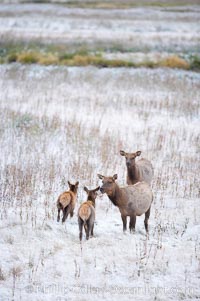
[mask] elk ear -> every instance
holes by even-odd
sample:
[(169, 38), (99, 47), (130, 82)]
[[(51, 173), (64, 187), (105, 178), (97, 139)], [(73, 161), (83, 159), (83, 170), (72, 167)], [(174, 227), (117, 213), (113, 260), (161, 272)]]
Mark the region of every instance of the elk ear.
[(117, 174), (114, 174), (113, 177), (114, 182), (117, 178), (118, 177)]
[(78, 180), (75, 184), (76, 188), (79, 184), (79, 181)]
[(125, 156), (125, 152), (122, 150), (120, 150), (120, 154), (121, 156)]
[(136, 154), (136, 156), (140, 156), (141, 155), (141, 151), (137, 151)]
[(99, 190), (100, 188), (100, 186), (98, 186), (95, 190), (95, 192)]
[(68, 184), (70, 188), (71, 184), (68, 180)]
[(87, 194), (88, 193), (88, 189), (85, 185), (84, 190)]
[(100, 177), (98, 178), (102, 180), (104, 177), (103, 175), (97, 174), (97, 176)]

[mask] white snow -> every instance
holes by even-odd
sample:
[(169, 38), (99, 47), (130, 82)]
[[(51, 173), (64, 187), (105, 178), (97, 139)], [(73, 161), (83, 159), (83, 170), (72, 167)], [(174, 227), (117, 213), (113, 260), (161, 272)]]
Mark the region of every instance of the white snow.
[[(199, 171), (199, 89), (200, 77), (198, 73), (165, 69), (152, 70), (144, 69), (99, 69), (90, 67), (78, 68), (27, 66), (15, 64), (0, 66), (0, 87), (1, 129), (0, 133), (1, 153), (0, 169), (1, 185), (0, 220), (1, 300), (103, 300), (154, 300), (194, 300), (199, 297), (200, 277), (200, 234)], [(100, 183), (97, 178), (97, 172), (108, 176), (118, 172), (119, 184), (124, 186), (126, 171), (124, 159), (119, 154), (120, 149), (127, 151), (142, 150), (142, 155), (152, 161), (155, 171), (153, 184), (154, 200), (149, 222), (150, 234), (147, 241), (142, 217), (137, 218), (136, 234), (123, 234), (121, 218), (118, 209), (112, 205), (105, 195), (97, 197), (95, 236), (88, 241), (84, 239), (81, 247), (78, 236), (77, 211), (80, 203), (86, 199), (83, 186), (94, 188)], [(56, 199), (61, 192), (67, 189), (67, 179), (73, 182), (79, 180), (80, 184), (75, 215), (63, 225), (56, 222)]]
[(35, 40), (42, 42), (61, 42), (69, 46), (77, 43), (102, 46), (109, 48), (115, 45), (116, 47), (123, 46), (124, 49), (132, 49), (134, 52), (148, 49), (152, 51), (165, 51), (166, 49), (171, 52), (182, 52), (180, 50), (198, 52), (199, 47), (200, 15), (199, 6), (191, 6), (181, 7), (181, 12), (175, 7), (171, 9), (145, 7), (119, 10), (115, 9), (86, 9), (68, 8), (65, 6), (53, 4), (14, 4), (16, 5), (1, 4), (0, 9), (0, 37), (4, 40), (9, 37), (11, 40), (22, 39), (26, 41)]
[[(0, 301), (21, 300), (37, 301), (50, 300), (54, 301), (133, 300), (163, 301), (196, 300), (200, 297), (200, 226), (199, 178), (200, 160), (199, 156), (200, 74), (195, 72), (165, 69), (150, 69), (74, 67), (4, 64), (0, 66), (0, 242)], [(37, 39), (41, 42), (61, 41), (69, 46), (74, 43), (100, 45), (117, 48), (114, 54), (106, 53), (107, 58), (119, 58), (138, 60), (164, 58), (168, 52), (195, 53), (199, 48), (200, 11), (199, 6), (185, 6), (166, 8), (145, 7), (121, 10), (89, 9), (70, 9), (65, 6), (53, 4), (0, 4), (0, 37), (2, 42)], [(95, 237), (80, 244), (78, 235), (77, 210), (86, 197), (83, 187), (94, 188), (101, 184), (97, 177), (97, 173), (108, 175), (118, 174), (118, 183), (124, 186), (126, 182), (126, 170), (124, 158), (118, 153), (122, 149), (128, 152), (142, 150), (142, 156), (152, 161), (155, 173), (152, 185), (154, 197), (149, 223), (150, 233), (147, 240), (143, 222), (144, 216), (137, 218), (135, 234), (123, 234), (122, 223), (118, 208), (114, 207), (105, 195), (99, 193), (96, 203)], [(67, 180), (80, 182), (74, 217), (62, 225), (56, 222), (57, 213), (56, 201), (59, 194), (68, 189)], [(135, 53), (118, 53), (117, 44)]]

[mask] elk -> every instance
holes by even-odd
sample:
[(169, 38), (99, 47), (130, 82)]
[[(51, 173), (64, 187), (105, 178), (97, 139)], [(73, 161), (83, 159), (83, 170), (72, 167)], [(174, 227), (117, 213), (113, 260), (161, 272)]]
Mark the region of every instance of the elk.
[(82, 239), (82, 234), (83, 226), (84, 226), (87, 240), (89, 239), (89, 235), (93, 236), (94, 225), (95, 217), (95, 202), (97, 195), (97, 191), (101, 188), (99, 187), (98, 187), (92, 190), (88, 190), (88, 188), (84, 186), (84, 190), (87, 194), (87, 201), (81, 204), (78, 211), (78, 216), (79, 232), (79, 236), (80, 242)]
[(63, 213), (62, 222), (63, 223), (64, 223), (70, 213), (70, 217), (73, 217), (74, 210), (76, 202), (77, 196), (77, 192), (79, 183), (78, 180), (75, 184), (71, 184), (68, 180), (69, 189), (70, 187), (69, 191), (66, 191), (61, 194), (58, 198), (57, 203), (58, 212), (57, 221), (58, 223), (60, 220), (60, 213), (61, 209)]
[(117, 178), (117, 174), (108, 177), (98, 174), (98, 176), (102, 181), (103, 185), (100, 187), (100, 191), (107, 194), (108, 197), (114, 205), (118, 207), (121, 214), (123, 225), (123, 231), (125, 232), (127, 228), (127, 216), (130, 216), (130, 221), (129, 226), (130, 232), (135, 232), (136, 216), (140, 216), (143, 214), (145, 214), (144, 222), (146, 233), (148, 233), (148, 220), (150, 216), (150, 212), (151, 204), (153, 199), (153, 195), (150, 187), (148, 183), (144, 182), (139, 182), (133, 185), (123, 187), (119, 187), (115, 181)]
[(150, 161), (146, 159), (143, 158), (135, 162), (135, 158), (141, 155), (141, 151), (138, 151), (134, 153), (127, 153), (122, 150), (120, 150), (120, 152), (121, 156), (125, 156), (127, 169), (127, 184), (130, 185), (138, 183), (136, 182), (144, 181), (148, 183), (149, 184), (151, 184), (152, 179), (153, 175), (153, 167)]

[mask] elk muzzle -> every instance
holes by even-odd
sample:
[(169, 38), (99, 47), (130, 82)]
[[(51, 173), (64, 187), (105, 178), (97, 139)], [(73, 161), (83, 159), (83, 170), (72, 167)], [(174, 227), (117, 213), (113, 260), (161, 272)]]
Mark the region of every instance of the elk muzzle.
[(131, 160), (129, 159), (127, 159), (126, 162), (127, 167), (130, 167), (131, 165)]
[(101, 193), (105, 193), (105, 191), (103, 187), (101, 187), (100, 190)]

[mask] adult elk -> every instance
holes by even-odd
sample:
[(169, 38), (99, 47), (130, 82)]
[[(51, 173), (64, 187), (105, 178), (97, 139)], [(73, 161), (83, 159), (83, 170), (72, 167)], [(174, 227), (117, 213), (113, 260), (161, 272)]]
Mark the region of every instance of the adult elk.
[(146, 232), (148, 233), (148, 220), (150, 215), (150, 211), (151, 205), (153, 199), (153, 195), (150, 186), (145, 182), (139, 182), (133, 185), (123, 187), (119, 187), (115, 181), (117, 178), (117, 173), (111, 177), (106, 177), (99, 174), (98, 173), (98, 177), (103, 180), (102, 181), (103, 184), (100, 189), (101, 193), (106, 193), (109, 198), (114, 205), (118, 207), (120, 212), (123, 223), (123, 231), (126, 231), (127, 227), (127, 216), (130, 216), (130, 221), (129, 226), (130, 232), (135, 231), (136, 217), (141, 215), (145, 213), (145, 218), (144, 223)]
[(138, 162), (135, 161), (136, 157), (141, 155), (141, 151), (138, 151), (134, 153), (127, 153), (122, 150), (120, 150), (120, 152), (121, 156), (125, 156), (127, 169), (127, 184), (130, 185), (134, 184), (138, 182), (143, 181), (148, 182), (146, 183), (151, 184), (152, 179), (153, 175), (153, 167), (150, 161), (146, 159), (143, 158), (137, 161)]
[(60, 220), (60, 213), (61, 209), (63, 213), (62, 222), (64, 223), (68, 216), (69, 213), (71, 218), (73, 215), (77, 197), (77, 192), (79, 183), (78, 180), (75, 184), (71, 184), (68, 180), (69, 189), (70, 187), (69, 191), (64, 192), (58, 197), (57, 204), (58, 211), (57, 222), (61, 221)]

